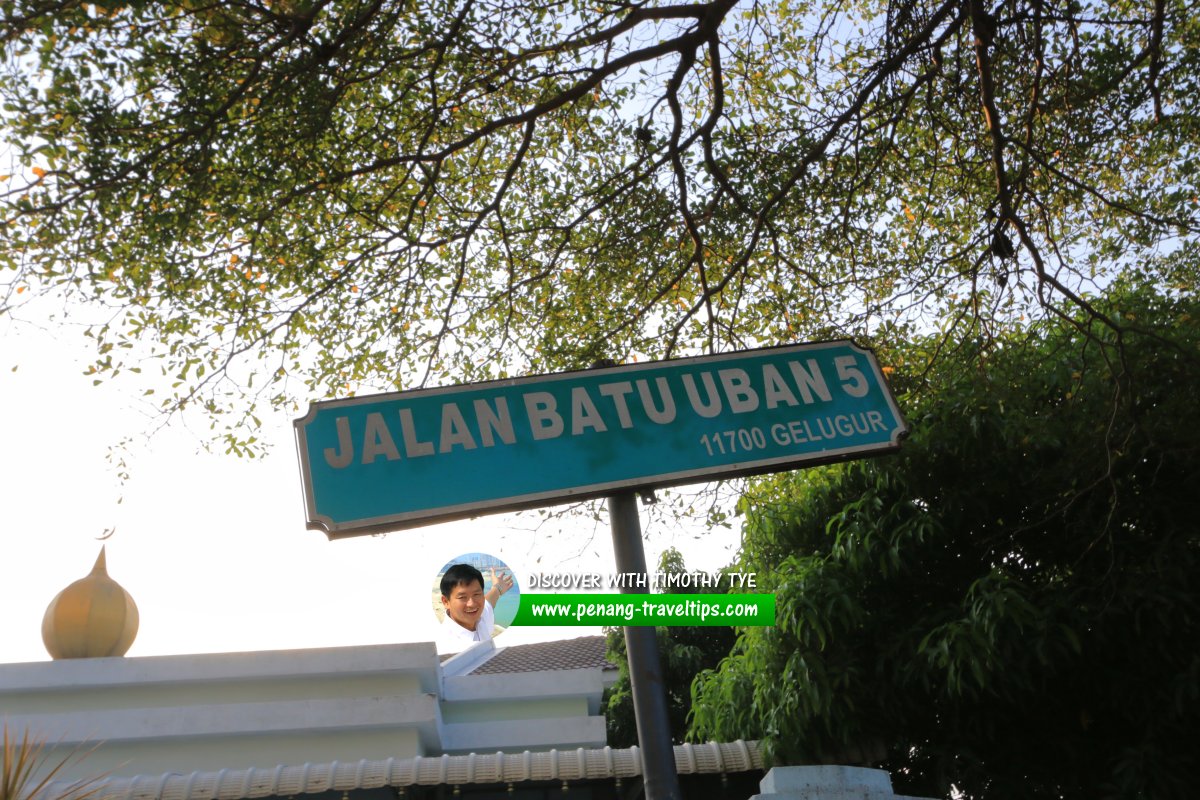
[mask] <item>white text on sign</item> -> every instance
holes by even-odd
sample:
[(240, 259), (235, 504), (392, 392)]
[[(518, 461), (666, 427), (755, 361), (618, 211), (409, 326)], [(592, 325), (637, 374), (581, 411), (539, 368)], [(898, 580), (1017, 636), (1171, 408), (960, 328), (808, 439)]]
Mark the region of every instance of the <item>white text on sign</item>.
[[(513, 444), (523, 437), (536, 441), (634, 428), (637, 424), (670, 425), (683, 413), (711, 420), (726, 411), (736, 414), (833, 402), (835, 392), (854, 398), (864, 397), (870, 386), (853, 355), (834, 358), (835, 375), (826, 377), (816, 359), (786, 361), (784, 368), (764, 362), (754, 373), (739, 367), (686, 372), (678, 376), (607, 382), (594, 387), (572, 386), (564, 408), (554, 393), (540, 390), (522, 393), (520, 406), (523, 416), (517, 418), (504, 396), (442, 403), (435, 419), (415, 419), (413, 409), (401, 407), (391, 420), (381, 412), (366, 413), (359, 431), (353, 430), (350, 416), (336, 417), (337, 446), (324, 448), (324, 460), (335, 470), (357, 463), (367, 465), (381, 459), (393, 461)], [(878, 411), (855, 415), (841, 415), (795, 425), (774, 425), (768, 435), (778, 444), (834, 438), (839, 431), (884, 429), (885, 423)], [(745, 443), (743, 450), (766, 447), (768, 432), (755, 428), (734, 431), (730, 440), (720, 431), (701, 441), (711, 455)]]

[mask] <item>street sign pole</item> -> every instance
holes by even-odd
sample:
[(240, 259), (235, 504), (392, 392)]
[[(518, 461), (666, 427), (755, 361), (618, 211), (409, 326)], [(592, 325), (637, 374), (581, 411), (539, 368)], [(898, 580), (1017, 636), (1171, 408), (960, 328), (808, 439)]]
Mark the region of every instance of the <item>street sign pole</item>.
[[(486, 514), (603, 497), (608, 499), (617, 569), (622, 573), (645, 576), (645, 583), (623, 582), (624, 594), (649, 588), (636, 493), (709, 480), (769, 473), (895, 451), (908, 430), (874, 355), (846, 339), (625, 365), (598, 362), (593, 369), (317, 402), (295, 424), (308, 525), (334, 538), (391, 531)], [(624, 630), (647, 800), (681, 800), (655, 628), (627, 625)]]
[[(638, 738), (643, 762), (643, 776), (646, 800), (682, 800), (676, 768), (661, 665), (655, 627), (624, 627), (624, 631)], [(631, 573), (648, 577), (636, 497), (632, 490), (608, 496), (608, 502), (616, 565), (619, 573)], [(621, 593), (637, 592), (639, 588), (626, 581)]]

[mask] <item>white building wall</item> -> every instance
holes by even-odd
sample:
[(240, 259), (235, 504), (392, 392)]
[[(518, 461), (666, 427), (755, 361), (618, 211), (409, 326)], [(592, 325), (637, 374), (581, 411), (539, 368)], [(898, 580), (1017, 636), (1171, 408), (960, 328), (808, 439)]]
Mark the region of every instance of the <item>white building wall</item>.
[(89, 754), (71, 764), (67, 773), (80, 777), (102, 773), (126, 776), (227, 769), (270, 768), (280, 764), (418, 756), (439, 751), (438, 660), (432, 643), (362, 647), (141, 658), (103, 658), (0, 665), (0, 724), (6, 724), (12, 737), (25, 733), (56, 746), (54, 760), (73, 752)]
[(287, 651), (136, 658), (106, 658), (0, 665), (0, 723), (8, 726), (10, 738), (28, 730), (34, 737), (57, 744), (57, 759), (69, 753), (89, 751), (87, 757), (73, 762), (60, 777), (141, 776), (274, 768), (281, 765), (396, 759), (474, 752), (488, 753), (604, 746), (606, 725), (598, 707), (601, 694), (616, 672), (596, 668), (470, 676), (471, 666), (497, 653), (491, 641), (444, 669), (431, 643)]

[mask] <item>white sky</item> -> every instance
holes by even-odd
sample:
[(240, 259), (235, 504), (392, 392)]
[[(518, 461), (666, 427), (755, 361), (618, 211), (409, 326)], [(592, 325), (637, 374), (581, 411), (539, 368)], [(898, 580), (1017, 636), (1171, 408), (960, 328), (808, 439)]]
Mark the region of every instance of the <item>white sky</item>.
[[(275, 444), (266, 458), (252, 460), (202, 451), (207, 425), (197, 417), (194, 431), (178, 423), (154, 433), (148, 444), (134, 445), (130, 480), (122, 487), (106, 457), (109, 445), (152, 428), (137, 398), (146, 384), (93, 385), (83, 372), (90, 360), (86, 342), (77, 332), (0, 320), (0, 551), (0, 663), (47, 660), (40, 627), (46, 607), (58, 592), (90, 571), (103, 543), (107, 547), (108, 573), (135, 598), (141, 627), (128, 656), (320, 647), (433, 640), (435, 619), (430, 609), (430, 591), (436, 570), (458, 555), (478, 550), (504, 559), (522, 584), (531, 572), (614, 572), (609, 526), (585, 520), (554, 520), (541, 526), (536, 514), (502, 515), (375, 536), (329, 541), (323, 533), (306, 530), (291, 418), (284, 414), (263, 418), (265, 439)], [(715, 570), (731, 561), (738, 538), (736, 530), (709, 531), (650, 522), (644, 513), (647, 563), (653, 567), (665, 546), (679, 547), (690, 569)], [(599, 633), (599, 628), (512, 628), (496, 641), (505, 645)], [(115, 525), (115, 534), (102, 543), (96, 539)]]

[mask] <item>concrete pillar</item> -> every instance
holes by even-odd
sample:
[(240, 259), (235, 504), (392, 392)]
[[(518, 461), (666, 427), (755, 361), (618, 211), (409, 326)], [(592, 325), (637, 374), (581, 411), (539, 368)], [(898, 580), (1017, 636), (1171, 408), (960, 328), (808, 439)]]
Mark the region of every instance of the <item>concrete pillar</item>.
[(760, 784), (760, 793), (753, 796), (749, 800), (920, 800), (924, 799), (893, 794), (890, 777), (886, 771), (876, 769), (830, 765), (807, 766), (777, 767), (770, 769)]

